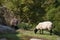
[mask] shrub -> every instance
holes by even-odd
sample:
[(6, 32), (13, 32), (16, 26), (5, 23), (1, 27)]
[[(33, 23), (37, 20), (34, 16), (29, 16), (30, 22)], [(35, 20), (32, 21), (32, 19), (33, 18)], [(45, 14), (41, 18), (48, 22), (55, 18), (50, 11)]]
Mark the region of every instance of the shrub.
[(60, 34), (60, 7), (56, 8), (54, 8), (47, 12), (46, 16), (47, 20), (48, 20), (52, 21), (54, 26), (55, 26), (54, 31), (55, 34)]
[(31, 29), (32, 25), (33, 24), (30, 24), (22, 22), (23, 23), (18, 24), (18, 27), (22, 29), (28, 30)]

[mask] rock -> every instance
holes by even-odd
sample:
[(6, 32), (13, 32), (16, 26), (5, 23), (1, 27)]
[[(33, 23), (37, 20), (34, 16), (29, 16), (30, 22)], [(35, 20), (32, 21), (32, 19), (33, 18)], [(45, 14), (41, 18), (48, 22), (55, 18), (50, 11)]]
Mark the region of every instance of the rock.
[(8, 26), (0, 25), (0, 33), (15, 33), (15, 30), (12, 28)]
[(32, 38), (29, 40), (41, 40), (43, 39)]
[(5, 38), (1, 38), (0, 40), (8, 40)]

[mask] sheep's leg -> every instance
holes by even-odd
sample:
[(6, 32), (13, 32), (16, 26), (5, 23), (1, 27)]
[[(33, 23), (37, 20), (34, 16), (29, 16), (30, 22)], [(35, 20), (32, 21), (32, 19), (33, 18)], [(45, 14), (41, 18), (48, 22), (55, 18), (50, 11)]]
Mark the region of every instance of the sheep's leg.
[(43, 28), (41, 31), (43, 35)]
[(43, 34), (43, 29), (40, 29), (40, 34)]
[(40, 33), (41, 35), (41, 30), (39, 31)]
[(52, 35), (52, 28), (50, 31), (50, 35)]

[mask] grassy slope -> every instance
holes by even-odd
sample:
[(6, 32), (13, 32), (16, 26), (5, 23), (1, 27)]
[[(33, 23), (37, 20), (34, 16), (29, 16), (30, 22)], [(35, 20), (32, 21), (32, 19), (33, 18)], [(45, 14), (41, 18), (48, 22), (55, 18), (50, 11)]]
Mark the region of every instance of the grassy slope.
[(44, 34), (42, 35), (38, 33), (36, 34), (35, 35), (33, 31), (20, 30), (16, 32), (19, 32), (16, 34), (0, 34), (0, 38), (2, 38), (3, 37), (8, 39), (9, 40), (29, 40), (29, 38), (33, 38), (33, 37), (37, 38), (41, 38), (51, 40), (57, 40), (57, 38), (60, 38), (59, 36), (55, 35), (51, 35), (51, 36), (48, 34)]

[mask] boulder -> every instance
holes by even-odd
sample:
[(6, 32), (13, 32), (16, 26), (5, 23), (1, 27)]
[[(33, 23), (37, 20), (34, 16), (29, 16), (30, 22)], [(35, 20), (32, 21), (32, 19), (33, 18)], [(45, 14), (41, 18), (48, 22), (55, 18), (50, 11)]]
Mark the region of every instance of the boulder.
[(0, 25), (0, 33), (15, 33), (16, 31), (12, 28), (8, 26)]
[(5, 38), (1, 38), (0, 40), (8, 40)]
[(32, 38), (29, 40), (41, 40), (43, 39)]

